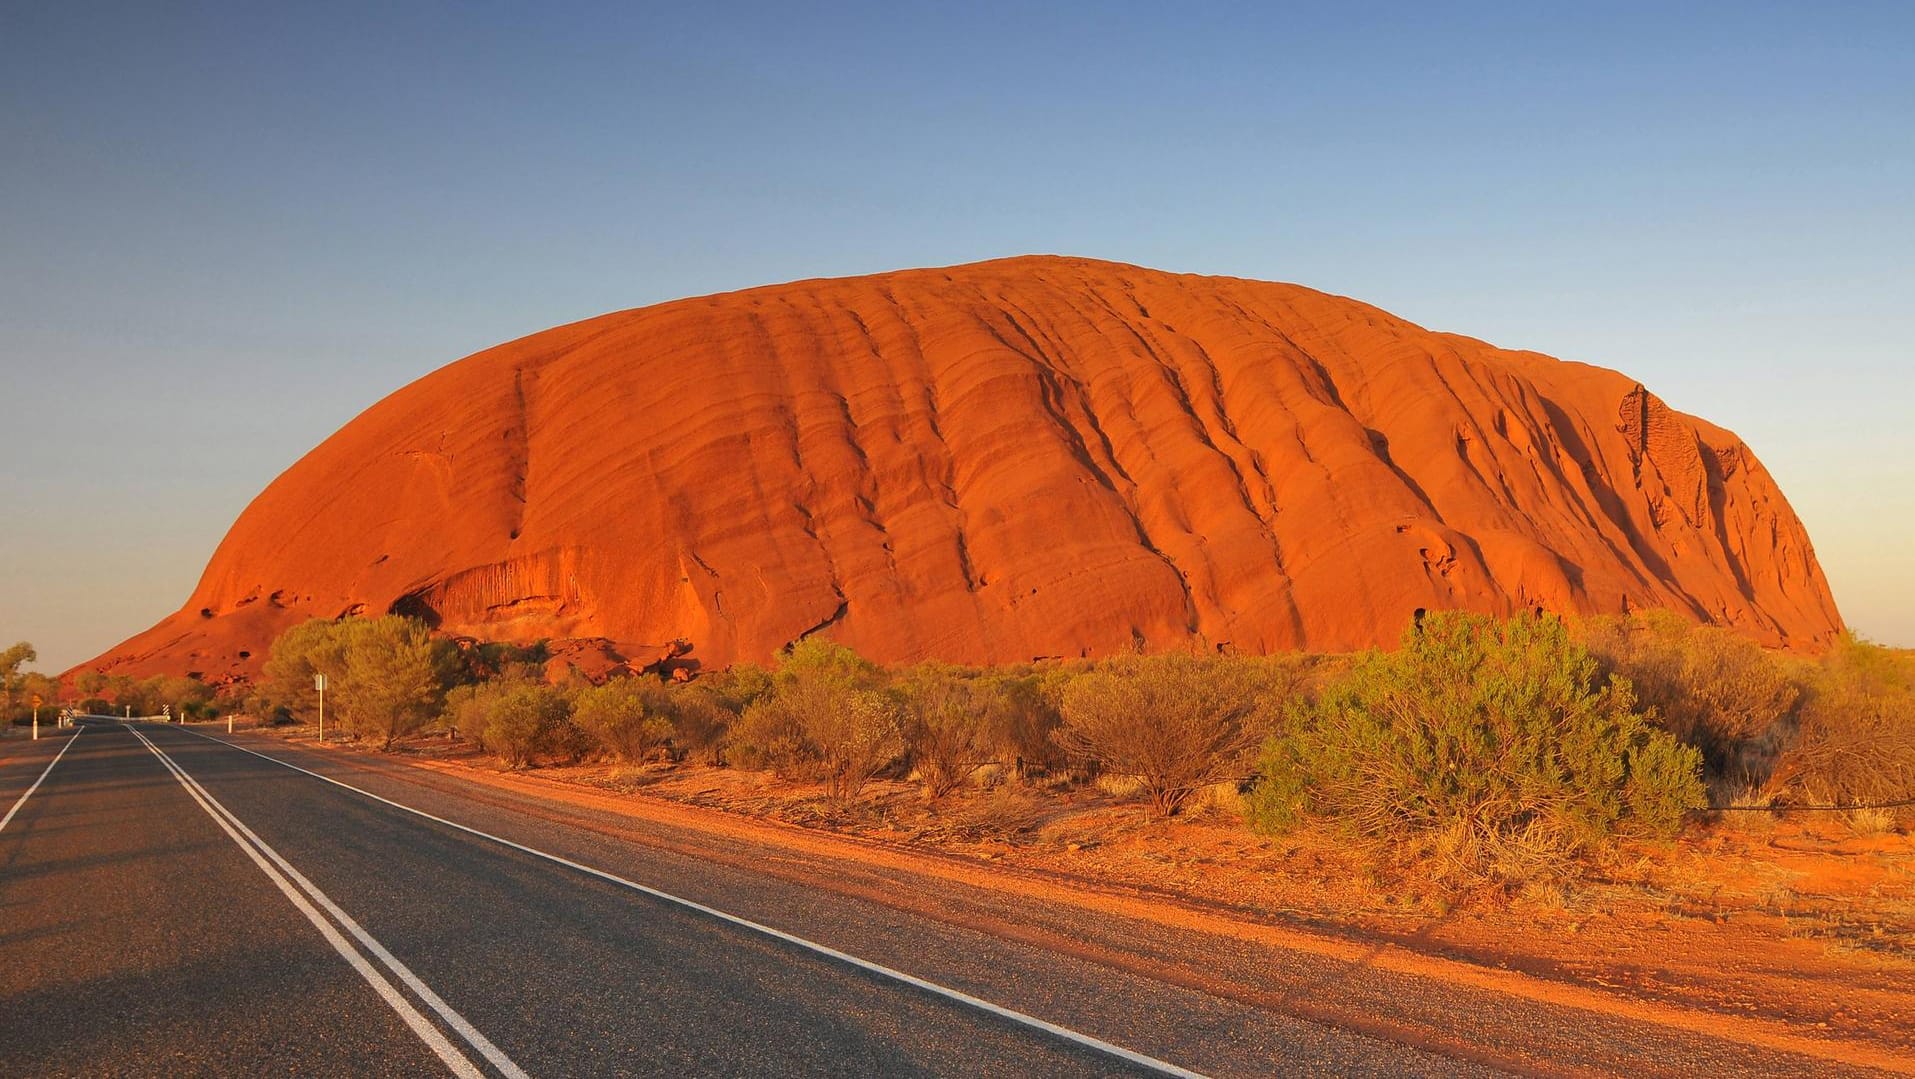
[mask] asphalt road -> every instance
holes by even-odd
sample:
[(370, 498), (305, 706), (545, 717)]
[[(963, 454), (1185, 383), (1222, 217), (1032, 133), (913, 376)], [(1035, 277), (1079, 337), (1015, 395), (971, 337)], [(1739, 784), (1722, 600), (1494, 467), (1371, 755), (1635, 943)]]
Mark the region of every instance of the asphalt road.
[[(0, 826), (0, 1075), (1046, 1075), (1256, 1074), (1452, 1075), (1508, 1072), (1827, 1074), (1828, 1063), (1260, 948), (1184, 940), (1171, 931), (1061, 911), (1006, 909), (1000, 897), (882, 875), (815, 884), (822, 871), (766, 849), (699, 850), (683, 835), (610, 833), (587, 816), (535, 815), (449, 781), (422, 782), (262, 742), (259, 749), (362, 788), (356, 791), (177, 727), (99, 723), (0, 752)], [(1218, 983), (1257, 987), (1255, 994), (1208, 991), (1191, 967)]]

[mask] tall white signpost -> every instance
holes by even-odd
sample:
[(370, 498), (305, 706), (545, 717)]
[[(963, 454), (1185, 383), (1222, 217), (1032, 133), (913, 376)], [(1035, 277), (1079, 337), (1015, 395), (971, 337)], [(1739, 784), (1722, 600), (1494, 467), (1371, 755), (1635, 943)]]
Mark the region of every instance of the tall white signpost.
[(318, 740), (323, 743), (324, 737), (324, 696), (327, 685), (327, 676), (322, 673), (316, 673), (314, 677), (315, 688), (318, 694)]

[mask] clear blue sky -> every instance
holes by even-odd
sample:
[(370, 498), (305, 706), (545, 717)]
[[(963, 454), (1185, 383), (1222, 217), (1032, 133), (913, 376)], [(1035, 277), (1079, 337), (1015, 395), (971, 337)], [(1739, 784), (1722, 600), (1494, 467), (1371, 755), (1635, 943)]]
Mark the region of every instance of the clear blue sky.
[(216, 542), (251, 497), (306, 450), (396, 386), (474, 350), (569, 320), (669, 298), (794, 279), (1048, 251), (1301, 283), (1365, 299), (1429, 326), (1627, 370), (1673, 403), (1739, 431), (1768, 464), (1807, 523), (1851, 625), (1889, 643), (1915, 643), (1915, 5), (870, 4), (807, 13), (805, 5), (367, 4), (13, 4), (0, 11), (0, 643), (28, 637), (55, 670), (108, 647), (183, 603)]

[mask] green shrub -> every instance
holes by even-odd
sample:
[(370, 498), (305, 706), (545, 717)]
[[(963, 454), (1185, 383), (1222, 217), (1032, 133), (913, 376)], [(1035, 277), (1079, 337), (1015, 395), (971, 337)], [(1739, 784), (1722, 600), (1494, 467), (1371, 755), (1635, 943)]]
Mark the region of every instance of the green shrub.
[(772, 673), (757, 664), (743, 663), (699, 677), (693, 686), (734, 716), (740, 715), (752, 704), (769, 695), (773, 687)]
[(440, 723), (494, 755), (509, 767), (524, 767), (543, 755), (576, 753), (581, 739), (570, 721), (570, 704), (562, 692), (539, 681), (521, 678), (506, 678), (456, 687), (447, 693)]
[(1461, 611), (1432, 614), (1405, 635), (1398, 652), (1368, 654), (1265, 744), (1246, 812), (1252, 825), (1265, 832), (1283, 831), (1306, 817), (1326, 817), (1376, 841), (1421, 843), (1443, 857), (1453, 875), (1516, 878), (1593, 849), (1620, 833), (1672, 834), (1688, 810), (1703, 804), (1699, 755), (1638, 714), (1626, 680), (1600, 681), (1596, 663), (1557, 619), (1520, 617), (1503, 622)]
[(745, 711), (731, 732), (729, 758), (743, 767), (768, 768), (789, 778), (823, 780), (828, 797), (839, 802), (853, 798), (872, 775), (897, 760), (904, 750), (903, 723), (898, 705), (883, 689), (885, 671), (848, 649), (814, 636), (794, 645), (776, 671), (769, 696), (760, 696)]
[(559, 690), (541, 683), (520, 681), (491, 684), (485, 694), (483, 744), (498, 756), (502, 763), (513, 768), (525, 767), (543, 754), (568, 752), (574, 748), (567, 700)]
[(440, 720), (440, 726), (485, 749), (484, 735), (490, 716), (489, 712), (492, 699), (496, 694), (499, 683), (475, 683), (456, 686), (447, 692)]
[(1248, 770), (1247, 754), (1269, 730), (1269, 719), (1281, 702), (1282, 687), (1272, 684), (1268, 665), (1232, 657), (1175, 653), (1155, 656), (1122, 655), (1063, 682), (1058, 694), (1061, 722), (1054, 737), (1071, 757), (1092, 763), (1103, 772), (1135, 779), (1158, 815), (1174, 814), (1192, 794), (1221, 780), (1241, 778)]
[(603, 685), (581, 688), (572, 697), (572, 721), (588, 742), (622, 762), (637, 763), (658, 756), (666, 747), (673, 733), (669, 696), (664, 687), (654, 681), (631, 678), (616, 678)]
[(749, 705), (730, 730), (725, 751), (725, 760), (733, 766), (756, 771), (770, 771), (786, 779), (809, 780), (817, 778), (817, 761), (809, 750), (792, 701), (779, 702), (766, 697)]

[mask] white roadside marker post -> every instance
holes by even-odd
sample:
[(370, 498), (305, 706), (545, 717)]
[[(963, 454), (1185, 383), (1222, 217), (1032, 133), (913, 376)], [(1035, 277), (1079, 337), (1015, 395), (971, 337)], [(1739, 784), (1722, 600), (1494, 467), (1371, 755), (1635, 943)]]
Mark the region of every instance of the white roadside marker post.
[(318, 741), (324, 743), (324, 696), (327, 684), (327, 676), (322, 673), (316, 673), (314, 677), (316, 690), (318, 694)]

